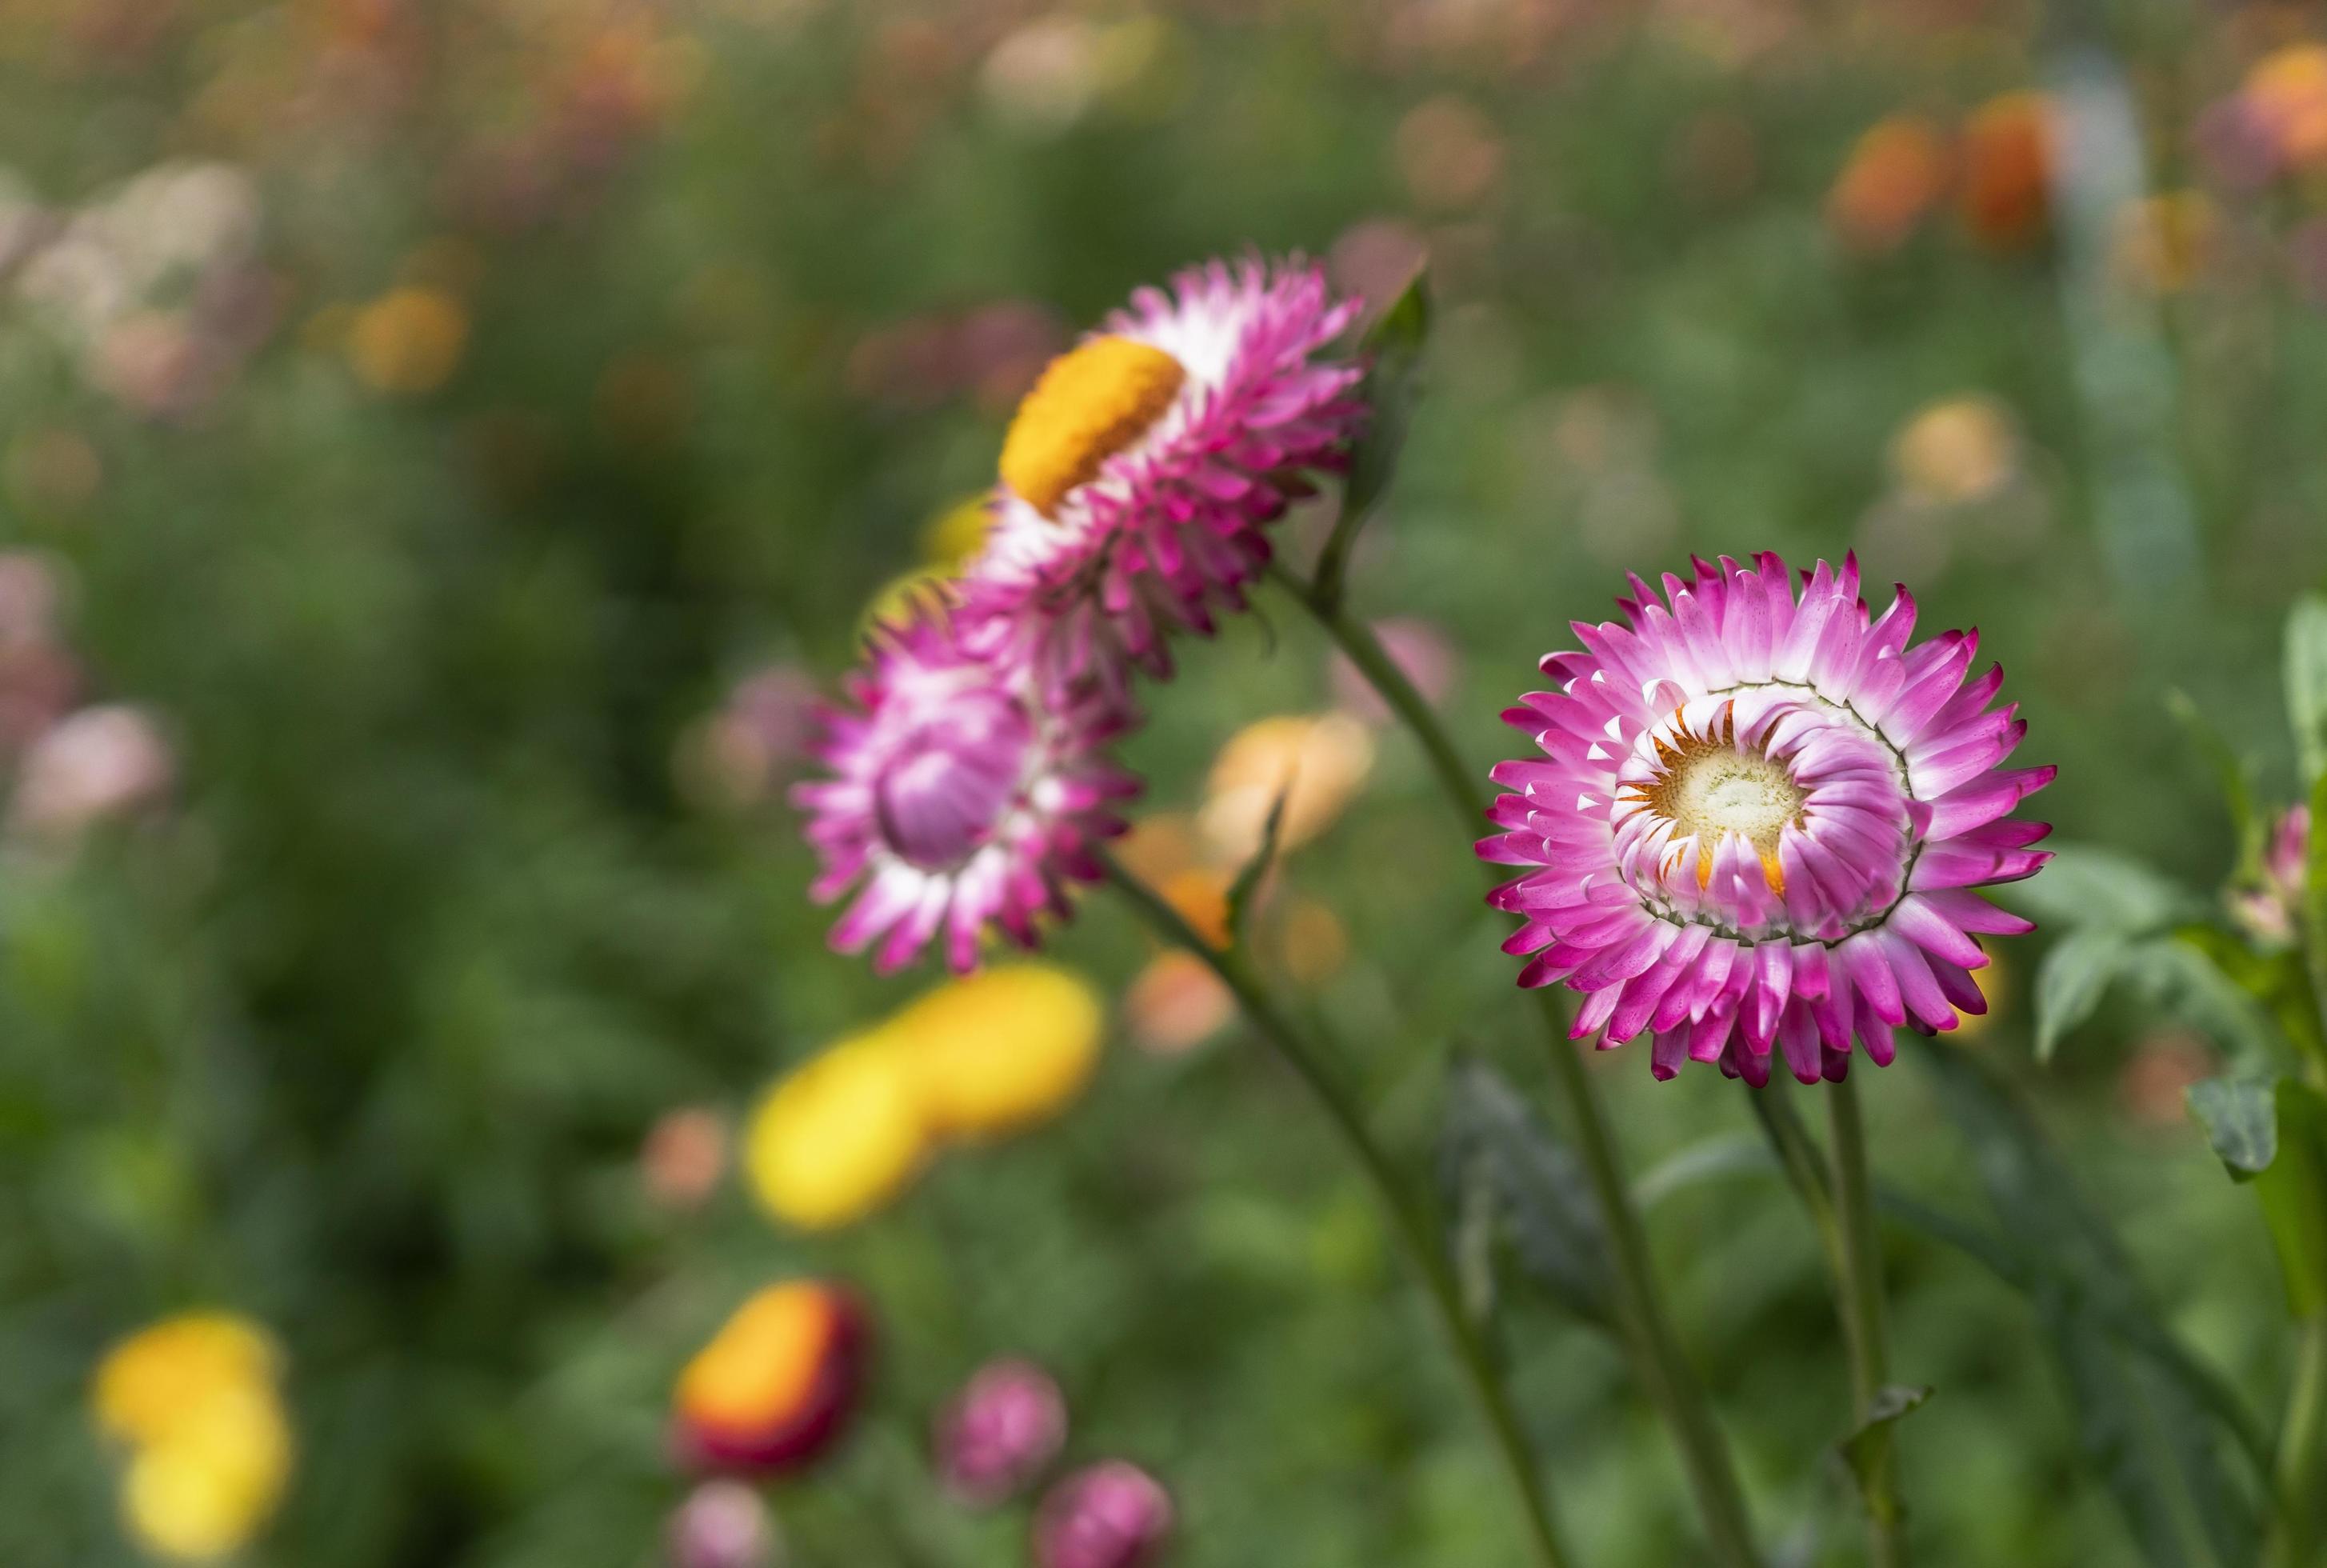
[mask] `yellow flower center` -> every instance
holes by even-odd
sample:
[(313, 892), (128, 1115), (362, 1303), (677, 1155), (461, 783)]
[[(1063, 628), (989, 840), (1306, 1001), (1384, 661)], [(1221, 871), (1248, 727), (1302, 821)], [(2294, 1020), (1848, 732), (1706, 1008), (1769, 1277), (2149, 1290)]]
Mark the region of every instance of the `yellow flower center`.
[(1675, 841), (1694, 835), (1698, 846), (1697, 874), (1701, 888), (1709, 882), (1715, 847), (1725, 834), (1736, 834), (1753, 846), (1773, 889), (1782, 894), (1785, 884), (1778, 854), (1783, 826), (1799, 818), (1807, 795), (1782, 763), (1714, 738), (1690, 736), (1677, 749), (1659, 745), (1669, 771), (1646, 796), (1650, 808), (1672, 823)]
[(1050, 517), (1068, 493), (1096, 477), (1107, 458), (1129, 446), (1167, 410), (1185, 378), (1185, 369), (1173, 356), (1150, 345), (1118, 337), (1104, 336), (1089, 340), (1050, 363), (1020, 406), (1005, 438), (999, 466), (1002, 481), (1042, 514)]

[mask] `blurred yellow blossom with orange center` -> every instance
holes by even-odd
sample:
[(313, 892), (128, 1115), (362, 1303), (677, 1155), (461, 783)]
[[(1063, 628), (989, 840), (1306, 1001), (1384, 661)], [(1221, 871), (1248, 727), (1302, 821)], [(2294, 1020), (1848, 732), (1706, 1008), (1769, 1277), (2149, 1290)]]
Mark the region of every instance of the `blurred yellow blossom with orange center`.
[(1097, 477), (1107, 459), (1135, 443), (1170, 406), (1186, 376), (1180, 362), (1159, 348), (1119, 337), (1099, 336), (1089, 340), (1051, 362), (1019, 407), (1005, 438), (999, 466), (1002, 481), (1041, 513), (1050, 516), (1069, 492)]
[(752, 1428), (772, 1412), (792, 1411), (806, 1404), (818, 1377), (832, 1338), (832, 1314), (825, 1289), (812, 1283), (793, 1282), (766, 1288), (747, 1300), (683, 1369), (677, 1388), (677, 1404), (692, 1419), (734, 1431)]
[(271, 1338), (248, 1320), (224, 1313), (198, 1313), (165, 1320), (121, 1342), (99, 1363), (90, 1395), (98, 1428), (132, 1449), (121, 1498), (125, 1523), (134, 1537), (155, 1555), (190, 1562), (211, 1561), (241, 1550), (273, 1515), (289, 1479), (294, 1445), (276, 1385), (279, 1358)]
[(356, 376), (375, 390), (394, 395), (416, 395), (435, 390), (449, 378), (465, 351), (469, 331), (468, 314), (457, 300), (439, 289), (399, 286), (360, 308), (347, 326), (346, 352)]
[(916, 1174), (928, 1153), (929, 1129), (908, 1065), (884, 1031), (873, 1031), (832, 1047), (781, 1080), (768, 1093), (751, 1119), (743, 1161), (752, 1189), (764, 1208), (780, 1221), (805, 1229), (827, 1229), (856, 1221), (892, 1199)]
[(1055, 1115), (1083, 1091), (1096, 1069), (1104, 1038), (1105, 1010), (1098, 993), (1078, 975), (1048, 965), (1019, 964), (989, 968), (947, 983), (909, 1004), (882, 1027), (906, 1064), (930, 1127), (941, 1134), (963, 1139), (986, 1139), (1021, 1131)]
[(1204, 836), (1222, 857), (1240, 863), (1257, 851), (1270, 812), (1281, 792), (1286, 798), (1279, 832), (1279, 848), (1291, 849), (1316, 836), (1341, 814), (1365, 781), (1374, 760), (1374, 741), (1365, 723), (1345, 714), (1281, 715), (1257, 721), (1230, 738), (1214, 761), (1199, 821)]

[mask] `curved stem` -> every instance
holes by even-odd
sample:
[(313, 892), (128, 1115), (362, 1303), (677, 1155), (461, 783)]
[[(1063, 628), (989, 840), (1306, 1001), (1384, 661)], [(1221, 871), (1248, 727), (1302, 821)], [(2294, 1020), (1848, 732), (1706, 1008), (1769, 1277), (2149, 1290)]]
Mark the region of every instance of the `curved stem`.
[(2319, 1478), (2327, 1472), (2327, 1313), (2314, 1314), (2299, 1324), (2296, 1366), (2285, 1424), (2280, 1434), (2276, 1479), (2285, 1510), (2270, 1561), (2274, 1568), (2313, 1568), (2319, 1544)]
[(1426, 1212), (1414, 1200), (1388, 1154), (1372, 1134), (1358, 1101), (1332, 1070), (1323, 1051), (1278, 1007), (1238, 952), (1213, 947), (1163, 898), (1101, 852), (1109, 881), (1159, 937), (1200, 958), (1234, 994), (1247, 1017), (1311, 1093), (1378, 1196), (1406, 1255), (1416, 1268), (1474, 1403), (1491, 1434), (1521, 1508), (1533, 1558), (1540, 1568), (1563, 1568), (1575, 1561), (1562, 1543), (1541, 1474), (1488, 1349), (1464, 1306), (1461, 1287)]
[[(1833, 1148), (1835, 1214), (1839, 1238), (1837, 1285), (1849, 1353), (1858, 1420), (1871, 1420), (1878, 1395), (1888, 1381), (1888, 1343), (1883, 1289), (1864, 1136), (1855, 1083), (1846, 1077), (1827, 1087)], [(1875, 1568), (1902, 1568), (1906, 1562), (1902, 1511), (1896, 1492), (1895, 1454), (1889, 1428), (1869, 1432), (1860, 1474), (1862, 1495), (1869, 1517), (1871, 1556)]]
[[(1608, 1121), (1552, 991), (1530, 991), (1543, 1021), (1553, 1072), (1571, 1109), (1577, 1142), (1611, 1244), (1622, 1334), (1650, 1400), (1671, 1425), (1716, 1562), (1724, 1568), (1752, 1568), (1758, 1562), (1749, 1518), (1730, 1453), (1665, 1312), (1642, 1227)], [(1367, 627), (1339, 605), (1322, 605), (1298, 574), (1274, 564), (1269, 574), (1314, 618), (1418, 742), (1466, 840), (1481, 832), (1488, 793), (1464, 762), (1431, 707)]]

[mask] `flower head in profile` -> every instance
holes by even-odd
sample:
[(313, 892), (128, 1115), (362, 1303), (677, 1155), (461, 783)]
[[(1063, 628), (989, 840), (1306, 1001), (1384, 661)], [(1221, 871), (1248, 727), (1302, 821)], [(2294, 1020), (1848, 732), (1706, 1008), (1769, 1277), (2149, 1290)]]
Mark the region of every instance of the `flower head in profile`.
[(1354, 320), (1358, 302), (1332, 300), (1321, 270), (1297, 259), (1272, 265), (1253, 257), (1234, 266), (1216, 261), (1177, 275), (1169, 293), (1149, 287), (1047, 369), (1018, 409), (1004, 442), (990, 535), (968, 573), (967, 618), (979, 644), (1032, 661), (1048, 684), (1095, 677), (1119, 693), (1130, 665), (1168, 673), (1167, 635), (1179, 629), (1210, 632), (1216, 609), (1240, 605), (1242, 590), (1270, 556), (1265, 528), (1305, 486), (1304, 472), (1340, 465), (1363, 409), (1353, 395), (1360, 367), (1318, 356)]
[(1521, 985), (1565, 984), (1585, 995), (1575, 1031), (1610, 1047), (1649, 1032), (1656, 1077), (1671, 1078), (1686, 1059), (1718, 1063), (1725, 1073), (1764, 1083), (1775, 1051), (1801, 1081), (1844, 1077), (1854, 1041), (1880, 1065), (1892, 1059), (1894, 1027), (1940, 1032), (1986, 1006), (1970, 972), (1988, 963), (1977, 937), (2033, 929), (1972, 890), (2033, 874), (2049, 856), (2033, 847), (2050, 826), (2009, 816), (2055, 770), (2002, 766), (2026, 731), (2012, 707), (1992, 708), (2002, 670), (1971, 676), (1977, 633), (1950, 631), (1911, 648), (1916, 604), (1903, 587), (1878, 619), (1862, 601), (1855, 558), (1795, 577), (1774, 554), (1749, 565), (1697, 562), (1692, 581), (1665, 576), (1662, 596), (1635, 576), (1623, 622), (1575, 626), (1584, 650), (1544, 658), (1555, 689), (1530, 694), (1505, 714), (1543, 753), (1497, 766), (1496, 835), (1481, 842), (1482, 857), (1526, 869), (1492, 899), (1525, 922), (1506, 950), (1530, 955)]
[(819, 756), (832, 776), (794, 787), (792, 799), (810, 815), (806, 832), (823, 865), (811, 894), (827, 902), (862, 884), (831, 936), (836, 949), (855, 953), (879, 940), (874, 963), (883, 973), (908, 964), (942, 933), (948, 961), (959, 972), (977, 966), (983, 931), (991, 922), (1023, 947), (1036, 944), (1038, 916), (1067, 914), (1069, 886), (1101, 874), (1090, 846), (1125, 829), (1114, 807), (1138, 791), (1135, 779), (1102, 756), (1101, 748), (1129, 724), (1128, 711), (1088, 686), (1075, 693), (1038, 694), (1022, 668), (967, 651), (952, 620), (925, 603), (904, 624), (877, 630), (868, 664), (846, 685), (854, 706), (828, 711)]
[(2241, 926), (2257, 940), (2272, 947), (2285, 947), (2293, 941), (2304, 889), (2309, 851), (2310, 810), (2300, 803), (2283, 813), (2270, 829), (2255, 882), (2230, 892), (2231, 911)]
[(1038, 1568), (1147, 1568), (1161, 1558), (1172, 1533), (1174, 1511), (1169, 1495), (1154, 1478), (1136, 1466), (1120, 1460), (1095, 1463), (1060, 1480), (1044, 1497), (1036, 1512), (1033, 1530), (1033, 1560)]
[(797, 1470), (816, 1461), (843, 1435), (858, 1404), (869, 1344), (868, 1318), (854, 1294), (821, 1281), (792, 1281), (764, 1288), (745, 1302), (681, 1372), (673, 1398), (673, 1444), (681, 1461), (697, 1470), (765, 1476)]

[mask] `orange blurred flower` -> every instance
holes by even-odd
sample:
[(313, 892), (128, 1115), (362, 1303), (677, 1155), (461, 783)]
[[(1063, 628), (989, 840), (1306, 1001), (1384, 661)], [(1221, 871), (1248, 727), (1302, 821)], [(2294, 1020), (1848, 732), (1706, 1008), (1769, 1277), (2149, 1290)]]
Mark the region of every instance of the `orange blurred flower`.
[(1200, 828), (1217, 854), (1229, 862), (1241, 863), (1257, 851), (1266, 820), (1281, 793), (1286, 798), (1278, 846), (1287, 851), (1316, 836), (1338, 817), (1362, 787), (1372, 767), (1375, 743), (1366, 724), (1344, 713), (1316, 715), (1277, 715), (1248, 724), (1224, 745), (1210, 772), (1207, 798), (1199, 817)]
[(641, 1178), (650, 1198), (663, 1208), (684, 1210), (697, 1209), (706, 1201), (725, 1172), (729, 1150), (728, 1130), (724, 1120), (716, 1111), (698, 1106), (673, 1110), (659, 1117), (651, 1126), (640, 1153)]
[(765, 1475), (798, 1469), (815, 1461), (843, 1435), (858, 1402), (868, 1347), (869, 1321), (853, 1294), (827, 1282), (795, 1281), (767, 1287), (749, 1298), (681, 1371), (673, 1395), (672, 1442), (680, 1461), (696, 1470)]
[(1977, 110), (1965, 126), (1960, 146), (1961, 175), (1958, 202), (1963, 221), (1975, 238), (1993, 250), (2006, 251), (2023, 247), (2040, 238), (2048, 222), (2049, 184), (2053, 154), (2052, 108), (2047, 98), (2034, 92), (2014, 92), (1995, 98)]
[(2253, 64), (2242, 85), (2240, 96), (2248, 115), (2282, 162), (2290, 164), (2311, 163), (2327, 155), (2327, 45), (2309, 42), (2279, 49)]
[(1234, 1015), (1236, 1005), (1232, 994), (1199, 957), (1176, 947), (1154, 957), (1124, 993), (1123, 1006), (1127, 1027), (1134, 1042), (1154, 1054), (1171, 1056), (1189, 1050), (1217, 1033)]
[(1851, 249), (1866, 254), (1886, 254), (1902, 244), (1944, 196), (1953, 174), (1953, 154), (1939, 128), (1923, 117), (1902, 115), (1883, 118), (1861, 135), (1827, 195), (1827, 221), (1837, 238)]

